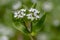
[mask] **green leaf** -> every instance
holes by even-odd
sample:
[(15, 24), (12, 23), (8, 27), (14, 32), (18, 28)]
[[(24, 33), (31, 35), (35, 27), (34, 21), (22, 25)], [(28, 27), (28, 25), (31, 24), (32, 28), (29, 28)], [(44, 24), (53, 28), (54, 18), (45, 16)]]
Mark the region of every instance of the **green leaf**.
[(13, 24), (12, 22), (14, 28), (15, 28), (21, 32), (26, 35), (29, 35), (29, 32), (25, 26), (24, 21), (22, 19), (18, 19), (13, 17), (12, 20), (13, 20)]
[(25, 26), (20, 23), (20, 25), (16, 25), (15, 23), (12, 23), (14, 28), (15, 28), (24, 34), (27, 35), (29, 34), (29, 32), (26, 28)]
[(32, 8), (36, 8), (36, 4), (37, 5), (35, 2), (32, 6)]
[(32, 26), (32, 31), (31, 35), (34, 36), (40, 31), (45, 20), (46, 14), (44, 14), (41, 18), (36, 24)]

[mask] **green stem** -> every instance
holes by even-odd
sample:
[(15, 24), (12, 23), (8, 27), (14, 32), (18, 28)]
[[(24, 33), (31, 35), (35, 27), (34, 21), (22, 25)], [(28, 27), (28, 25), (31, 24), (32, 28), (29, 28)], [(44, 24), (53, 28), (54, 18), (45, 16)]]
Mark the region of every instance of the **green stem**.
[(30, 40), (37, 40), (35, 36), (32, 36), (30, 33), (29, 38), (30, 36)]
[(37, 40), (35, 36), (31, 36), (31, 40)]
[[(32, 30), (32, 23), (30, 21), (26, 21), (25, 24), (25, 25), (30, 33)], [(29, 33), (30, 40), (37, 40), (35, 36), (33, 36), (30, 34)]]

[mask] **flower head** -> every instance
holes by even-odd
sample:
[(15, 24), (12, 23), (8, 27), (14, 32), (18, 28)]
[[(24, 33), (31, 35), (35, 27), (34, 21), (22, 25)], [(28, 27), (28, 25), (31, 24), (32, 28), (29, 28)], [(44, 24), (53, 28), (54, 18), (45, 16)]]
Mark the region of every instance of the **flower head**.
[(40, 12), (36, 9), (32, 8), (28, 11), (33, 14), (34, 19), (36, 20), (41, 17), (39, 17)]

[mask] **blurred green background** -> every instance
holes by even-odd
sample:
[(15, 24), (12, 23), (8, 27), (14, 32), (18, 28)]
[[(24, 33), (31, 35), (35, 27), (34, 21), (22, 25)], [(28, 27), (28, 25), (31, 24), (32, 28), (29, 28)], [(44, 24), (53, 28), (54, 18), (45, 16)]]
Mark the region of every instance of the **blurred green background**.
[[(29, 40), (29, 38), (27, 38), (28, 37), (22, 34), (21, 32), (15, 29), (12, 24), (13, 21), (12, 21), (12, 14), (14, 11), (19, 10), (22, 7), (23, 4), (23, 7), (25, 7), (25, 8), (30, 8), (34, 3), (36, 3), (36, 8), (41, 11), (41, 9), (44, 10), (46, 14), (47, 13), (46, 19), (42, 27), (44, 27), (41, 29), (40, 33), (36, 36), (37, 40), (60, 40), (60, 0), (0, 0), (0, 40), (24, 40), (25, 39), (25, 40)], [(26, 37), (26, 38), (23, 37)], [(26, 38), (27, 38), (27, 39)]]

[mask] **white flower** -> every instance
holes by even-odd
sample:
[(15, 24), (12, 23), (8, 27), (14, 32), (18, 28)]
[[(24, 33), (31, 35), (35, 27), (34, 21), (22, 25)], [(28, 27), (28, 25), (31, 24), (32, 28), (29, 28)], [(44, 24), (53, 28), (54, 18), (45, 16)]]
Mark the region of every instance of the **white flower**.
[(20, 15), (25, 16), (26, 15), (25, 10), (18, 11), (18, 14), (22, 14)]
[(35, 20), (36, 18), (36, 21), (39, 17), (40, 18), (38, 14), (41, 13), (39, 11), (33, 8), (32, 8), (28, 11), (33, 14)]
[(35, 20), (34, 19), (34, 17), (31, 17), (31, 21)]
[(18, 14), (17, 12), (14, 12), (14, 16), (15, 18), (19, 15)]
[(28, 11), (30, 12), (39, 13), (39, 11), (33, 8), (32, 8)]
[(34, 19), (33, 15), (32, 17), (32, 12), (31, 14), (27, 14), (27, 18), (30, 19), (31, 19), (32, 22)]
[(23, 18), (23, 16), (22, 15), (18, 15), (18, 18)]
[(37, 16), (38, 14), (39, 13), (34, 13), (34, 16)]
[(26, 12), (26, 9), (22, 9), (19, 11)]
[(35, 12), (33, 13), (41, 13), (39, 11), (35, 9)]
[(36, 16), (35, 18), (36, 20), (40, 18), (40, 16)]
[(25, 15), (26, 9), (22, 9), (19, 11), (14, 13), (14, 17), (17, 18), (15, 17), (19, 18), (23, 18), (26, 14)]
[(28, 11), (30, 12), (34, 12), (34, 9), (32, 8)]
[(20, 9), (22, 10), (18, 11), (18, 15), (19, 13), (18, 18), (23, 18), (26, 14), (25, 15), (26, 9)]
[(28, 11), (31, 12), (35, 12), (33, 13), (37, 12), (36, 13), (39, 11), (33, 8), (32, 8)]

